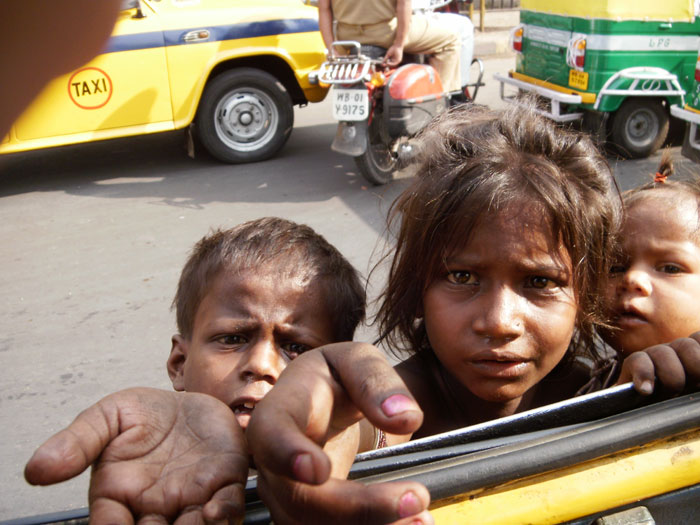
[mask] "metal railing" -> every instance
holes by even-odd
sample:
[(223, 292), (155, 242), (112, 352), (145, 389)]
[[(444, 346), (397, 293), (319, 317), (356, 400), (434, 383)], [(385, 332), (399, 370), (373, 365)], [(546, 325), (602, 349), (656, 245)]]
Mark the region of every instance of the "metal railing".
[(520, 7), (520, 0), (485, 0), (485, 5), (486, 9), (516, 9)]

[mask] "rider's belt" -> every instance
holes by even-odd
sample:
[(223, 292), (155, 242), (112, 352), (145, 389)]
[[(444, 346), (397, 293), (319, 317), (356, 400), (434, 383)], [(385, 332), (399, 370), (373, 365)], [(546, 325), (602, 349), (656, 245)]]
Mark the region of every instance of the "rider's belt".
[(365, 30), (376, 27), (389, 25), (394, 18), (370, 24), (350, 24), (339, 21), (337, 23), (339, 26), (361, 32), (365, 32)]

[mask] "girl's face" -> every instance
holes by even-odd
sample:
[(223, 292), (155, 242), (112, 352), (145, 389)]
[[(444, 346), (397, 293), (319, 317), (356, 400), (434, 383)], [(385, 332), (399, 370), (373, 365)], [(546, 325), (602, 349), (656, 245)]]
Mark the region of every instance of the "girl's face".
[(474, 395), (486, 401), (517, 405), (523, 396), (558, 364), (565, 354), (572, 338), (577, 312), (577, 306), (572, 281), (573, 274), (570, 256), (561, 243), (552, 241), (549, 225), (537, 212), (512, 209), (485, 218), (474, 230), (470, 242), (447, 257), (445, 271), (428, 286), (423, 296), (424, 320), (431, 347), (446, 370)]
[(655, 194), (639, 200), (628, 210), (622, 238), (623, 257), (620, 264), (613, 266), (607, 296), (613, 317), (612, 322), (619, 330), (606, 335), (606, 340), (618, 351), (626, 354), (681, 337), (686, 337), (700, 329), (700, 247), (698, 243), (698, 205), (695, 198), (675, 191), (654, 190)]

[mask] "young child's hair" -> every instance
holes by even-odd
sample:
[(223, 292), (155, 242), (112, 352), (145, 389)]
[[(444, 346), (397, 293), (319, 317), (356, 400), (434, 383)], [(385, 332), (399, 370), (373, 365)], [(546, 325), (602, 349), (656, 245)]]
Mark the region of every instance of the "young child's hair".
[(258, 271), (266, 264), (274, 264), (274, 272), (281, 278), (300, 275), (308, 281), (319, 279), (324, 288), (324, 297), (337, 341), (351, 341), (355, 330), (365, 315), (365, 291), (358, 273), (339, 251), (310, 227), (280, 218), (267, 217), (244, 223), (227, 230), (216, 230), (201, 239), (194, 247), (182, 271), (173, 303), (176, 313), (178, 331), (185, 338), (191, 337), (195, 315), (214, 278), (222, 271), (233, 272)]
[(620, 195), (607, 161), (587, 136), (561, 128), (541, 116), (531, 107), (496, 111), (475, 107), (456, 108), (442, 115), (421, 134), (416, 181), (394, 202), (389, 215), (389, 227), (399, 224), (395, 252), (377, 316), (380, 337), (392, 349), (409, 353), (431, 351), (422, 316), (422, 293), (444, 269), (445, 257), (468, 242), (471, 234), (488, 215), (498, 214), (510, 206), (531, 207), (550, 219), (553, 254), (561, 240), (573, 263), (573, 285), (578, 306), (577, 333), (581, 346), (592, 359), (599, 359), (591, 345), (596, 326), (604, 322), (603, 294), (612, 248), (621, 223)]
[(683, 179), (668, 180), (675, 172), (670, 149), (666, 148), (662, 154), (661, 160), (653, 179), (647, 183), (626, 191), (622, 195), (626, 210), (628, 209), (636, 202), (649, 195), (648, 191), (659, 189), (676, 191), (680, 193), (684, 193), (694, 197), (700, 202), (700, 177), (694, 177)]

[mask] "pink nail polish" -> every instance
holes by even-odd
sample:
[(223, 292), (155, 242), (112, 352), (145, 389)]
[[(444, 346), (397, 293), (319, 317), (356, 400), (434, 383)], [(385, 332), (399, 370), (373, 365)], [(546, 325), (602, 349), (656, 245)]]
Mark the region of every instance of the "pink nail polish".
[(302, 453), (297, 455), (294, 461), (293, 468), (295, 478), (299, 481), (311, 484), (315, 483), (315, 476), (312, 458), (309, 453)]
[(382, 410), (386, 416), (391, 417), (410, 410), (416, 410), (415, 403), (409, 398), (400, 394), (396, 394), (387, 398), (381, 405)]
[(398, 510), (400, 518), (408, 517), (418, 513), (423, 509), (421, 503), (416, 496), (412, 491), (408, 491), (401, 496), (399, 503), (399, 508)]

